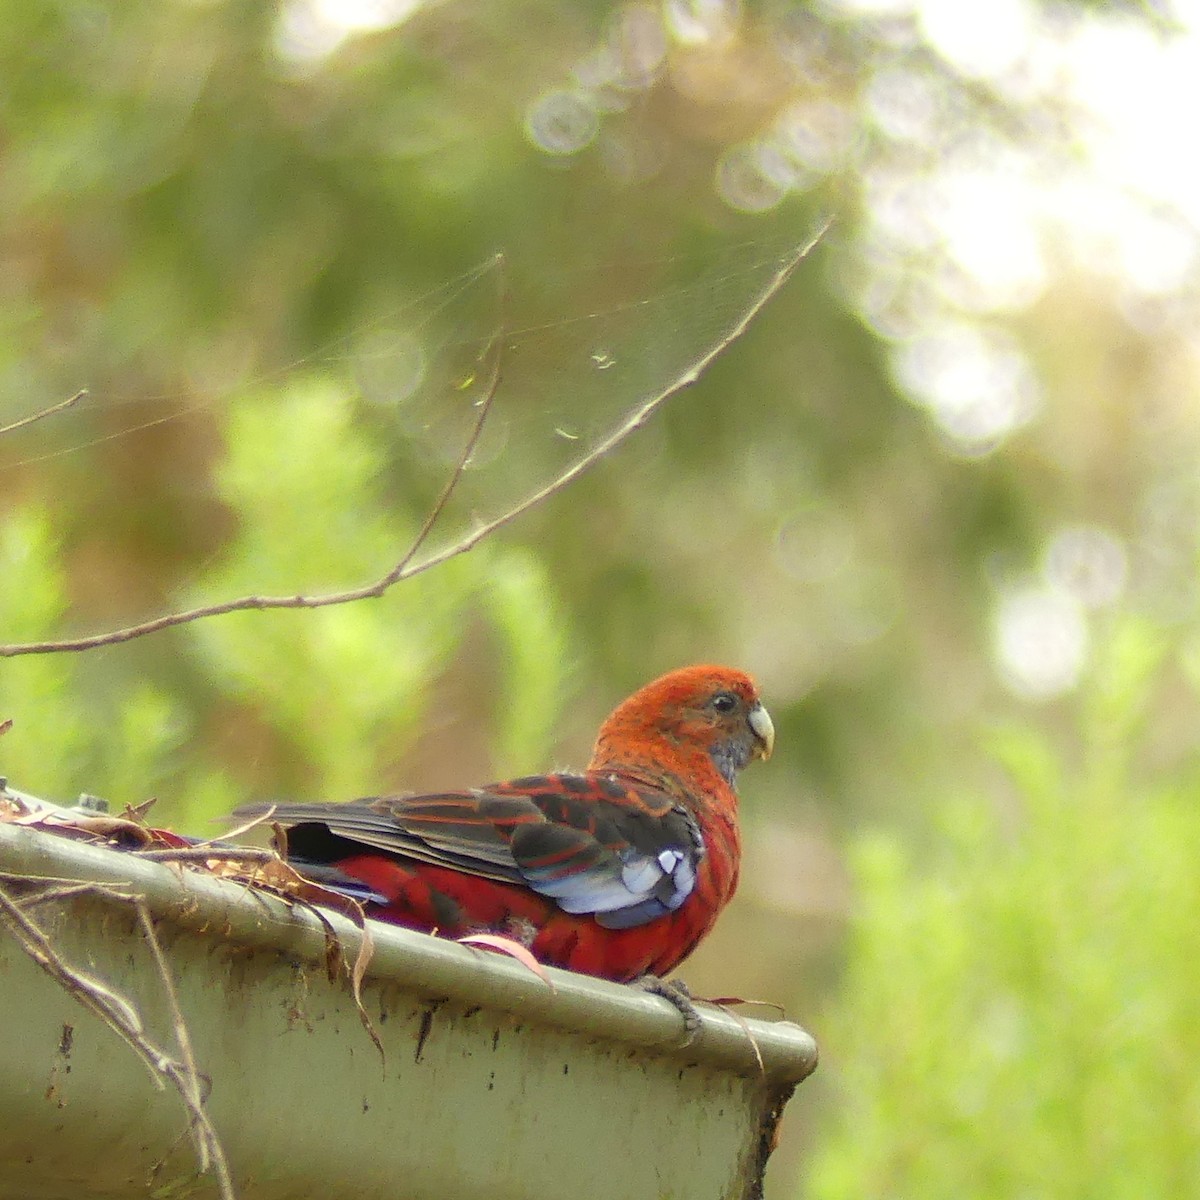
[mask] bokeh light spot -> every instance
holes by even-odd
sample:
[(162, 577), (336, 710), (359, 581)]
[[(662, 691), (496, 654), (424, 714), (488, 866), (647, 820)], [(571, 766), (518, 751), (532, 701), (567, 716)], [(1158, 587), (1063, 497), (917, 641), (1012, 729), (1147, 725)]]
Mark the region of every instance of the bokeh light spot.
[(1088, 633), (1083, 609), (1073, 596), (1062, 590), (1041, 585), (1031, 585), (1009, 591), (1001, 596), (995, 614), (995, 654), (1002, 678), (1011, 692), (1030, 700), (1047, 700), (1071, 690), (1078, 682), (1087, 657)]
[(374, 330), (362, 337), (354, 350), (354, 375), (364, 399), (374, 404), (401, 407), (418, 391), (426, 377), (428, 364), (425, 349), (419, 340), (405, 331), (387, 330)]
[(1096, 526), (1075, 526), (1062, 529), (1050, 542), (1045, 555), (1045, 577), (1050, 584), (1067, 592), (1086, 608), (1098, 608), (1113, 605), (1124, 592), (1128, 570), (1127, 554), (1121, 542), (1109, 532)]
[(776, 541), (776, 559), (779, 566), (790, 578), (806, 583), (820, 583), (828, 581), (842, 573), (850, 564), (853, 557), (852, 531), (848, 522), (823, 511), (817, 510), (790, 519), (780, 528)]
[(749, 213), (760, 213), (775, 208), (791, 190), (794, 176), (779, 150), (758, 141), (735, 146), (722, 157), (716, 170), (716, 191), (723, 201), (736, 210)]
[(735, 0), (667, 0), (664, 6), (665, 22), (668, 30), (675, 41), (681, 45), (694, 47), (721, 43), (731, 37), (737, 25), (739, 5)]
[(328, 56), (353, 34), (382, 30), (400, 24), (420, 8), (423, 0), (293, 0), (281, 7), (275, 39), (275, 49), (280, 58), (295, 63), (313, 62)]
[(595, 138), (599, 129), (599, 119), (596, 107), (589, 95), (578, 90), (568, 89), (557, 89), (543, 94), (531, 103), (526, 113), (525, 130), (530, 142), (550, 155), (567, 156), (575, 154), (587, 147)]
[(866, 110), (880, 132), (895, 141), (909, 143), (928, 143), (935, 137), (943, 120), (946, 103), (946, 90), (941, 80), (904, 67), (889, 64), (876, 71), (869, 81), (865, 92)]
[(649, 88), (659, 75), (667, 54), (667, 38), (659, 12), (652, 6), (645, 4), (632, 5), (621, 12), (610, 37), (610, 43), (619, 64), (619, 74), (615, 82), (622, 88), (639, 91)]
[(920, 22), (926, 37), (939, 53), (966, 73), (979, 78), (995, 79), (1013, 68), (1029, 52), (1033, 39), (1035, 14), (1027, 0), (989, 0), (986, 5), (964, 3), (960, 0), (921, 0), (919, 7)]
[(844, 159), (852, 142), (856, 127), (853, 116), (839, 104), (822, 101), (798, 103), (787, 109), (777, 122), (775, 136), (788, 156), (812, 172), (823, 174), (834, 170)]
[(1015, 340), (999, 329), (988, 329), (950, 321), (898, 348), (893, 359), (896, 378), (914, 401), (927, 409), (956, 453), (973, 458), (994, 451), (1009, 436), (1031, 420), (1040, 406), (1040, 389), (1031, 367)]

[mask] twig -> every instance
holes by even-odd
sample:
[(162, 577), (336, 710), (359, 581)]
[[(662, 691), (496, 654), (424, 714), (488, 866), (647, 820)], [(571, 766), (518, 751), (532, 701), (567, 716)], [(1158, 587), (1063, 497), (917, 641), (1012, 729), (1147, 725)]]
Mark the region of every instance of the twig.
[(226, 849), (209, 843), (208, 846), (169, 848), (156, 850), (134, 851), (139, 859), (161, 862), (206, 862), (214, 860), (233, 862), (268, 862), (278, 860), (278, 855), (272, 850), (248, 847), (230, 847)]
[(31, 909), (46, 903), (71, 899), (94, 890), (94, 883), (80, 882), (78, 883), (65, 883), (42, 890), (14, 901), (23, 909)]
[(204, 1106), (200, 1085), (204, 1077), (197, 1071), (173, 983), (148, 911), (140, 898), (125, 895), (99, 885), (89, 885), (87, 892), (135, 907), (163, 985), (182, 1061), (176, 1060), (146, 1035), (133, 1003), (103, 983), (70, 965), (54, 948), (47, 934), (4, 890), (0, 888), (0, 917), (26, 954), (80, 1004), (125, 1042), (146, 1067), (155, 1086), (162, 1089), (168, 1081), (180, 1096), (189, 1116), (189, 1130), (201, 1171), (213, 1170), (221, 1200), (236, 1200), (226, 1158)]
[(219, 843), (227, 843), (267, 823), (276, 811), (276, 805), (271, 805), (263, 812), (231, 830), (214, 838), (196, 843), (195, 849), (201, 850)]
[(371, 584), (315, 596), (274, 596), (252, 595), (168, 614), (117, 630), (80, 638), (0, 645), (0, 657), (85, 650), (122, 643), (183, 624), (238, 611), (322, 608), (381, 596), (393, 586), (473, 549), (489, 536), (562, 491), (642, 427), (665, 403), (698, 381), (715, 360), (737, 341), (824, 235), (832, 222), (826, 222), (811, 240), (791, 252), (731, 330), (659, 392), (634, 410), (621, 424), (555, 478), (496, 517), (482, 523), (457, 542), (416, 562), (415, 556), (437, 520), (470, 459), (498, 386), (500, 369), (496, 366), (476, 424), (433, 510), (409, 548), (386, 574)]
[(81, 389), (71, 397), (4, 426), (0, 426), (0, 436), (13, 432), (36, 423), (48, 417), (55, 415), (72, 407), (88, 396), (88, 389)]
[(212, 1169), (222, 1200), (236, 1200), (227, 1160), (218, 1136), (205, 1107), (207, 1096), (201, 1094), (201, 1081), (206, 1079), (197, 1069), (190, 1037), (179, 1003), (173, 979), (159, 941), (152, 917), (142, 900), (138, 898), (136, 905), (139, 921), (155, 962), (171, 1016), (173, 1030), (181, 1059), (179, 1063), (167, 1063), (166, 1069), (183, 1098), (191, 1116), (191, 1128), (201, 1171)]
[(28, 955), (85, 1008), (89, 1010), (126, 1042), (147, 1067), (157, 1087), (163, 1087), (162, 1052), (146, 1039), (134, 1009), (123, 997), (119, 997), (98, 981), (68, 965), (54, 949), (45, 933), (6, 892), (0, 889), (0, 916)]
[(737, 1023), (748, 1040), (754, 1055), (760, 1076), (765, 1079), (766, 1075), (765, 1063), (758, 1043), (748, 1022), (738, 1013), (727, 1007), (723, 1010)]
[(381, 594), (405, 576), (406, 570), (432, 531), (471, 460), (487, 419), (492, 409), (501, 379), (498, 339), (495, 335), (484, 353), (493, 359), (487, 386), (482, 399), (478, 404), (478, 414), (467, 439), (439, 495), (407, 551), (392, 569), (374, 585)]
[[(94, 881), (88, 881), (72, 878), (0, 871), (0, 886), (7, 884), (14, 884), (24, 887), (30, 885), (38, 885), (44, 889), (33, 895), (22, 897), (19, 903), (26, 905), (32, 905), (48, 892), (50, 885), (94, 890), (97, 886)], [(114, 884), (104, 886), (114, 891), (124, 885)]]

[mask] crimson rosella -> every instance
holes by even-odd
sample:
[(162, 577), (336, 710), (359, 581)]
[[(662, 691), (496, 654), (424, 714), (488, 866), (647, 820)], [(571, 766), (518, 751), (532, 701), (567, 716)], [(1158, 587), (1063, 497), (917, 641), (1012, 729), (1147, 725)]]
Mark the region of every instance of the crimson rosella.
[(751, 760), (770, 756), (775, 734), (750, 677), (731, 668), (703, 665), (676, 670), (647, 685), (617, 707), (601, 727), (587, 771), (522, 777), (469, 790), (363, 799), (346, 803), (255, 805), (242, 812), (267, 812), (287, 828), (287, 859), (304, 877), (363, 901), (370, 917), (455, 938), (478, 932), (497, 933), (525, 944), (541, 962), (620, 982), (666, 974), (693, 951), (732, 896), (738, 879), (740, 852), (735, 777)]

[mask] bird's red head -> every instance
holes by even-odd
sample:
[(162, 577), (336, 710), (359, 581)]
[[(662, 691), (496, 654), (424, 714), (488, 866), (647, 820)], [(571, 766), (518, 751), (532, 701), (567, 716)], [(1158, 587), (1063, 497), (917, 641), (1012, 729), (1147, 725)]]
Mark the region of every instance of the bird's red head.
[(591, 764), (593, 770), (627, 770), (678, 760), (692, 766), (707, 759), (715, 771), (732, 787), (737, 772), (755, 758), (768, 758), (773, 748), (774, 728), (751, 677), (740, 671), (717, 665), (698, 665), (673, 671), (645, 686), (616, 708), (600, 729)]

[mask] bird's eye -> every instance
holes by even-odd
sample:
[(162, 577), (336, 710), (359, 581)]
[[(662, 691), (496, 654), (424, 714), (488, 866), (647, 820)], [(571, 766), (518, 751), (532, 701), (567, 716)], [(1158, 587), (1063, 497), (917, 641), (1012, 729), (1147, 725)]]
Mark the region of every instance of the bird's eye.
[(712, 708), (719, 713), (726, 714), (734, 711), (737, 705), (737, 699), (732, 693), (726, 692), (718, 692), (713, 697), (711, 701)]

